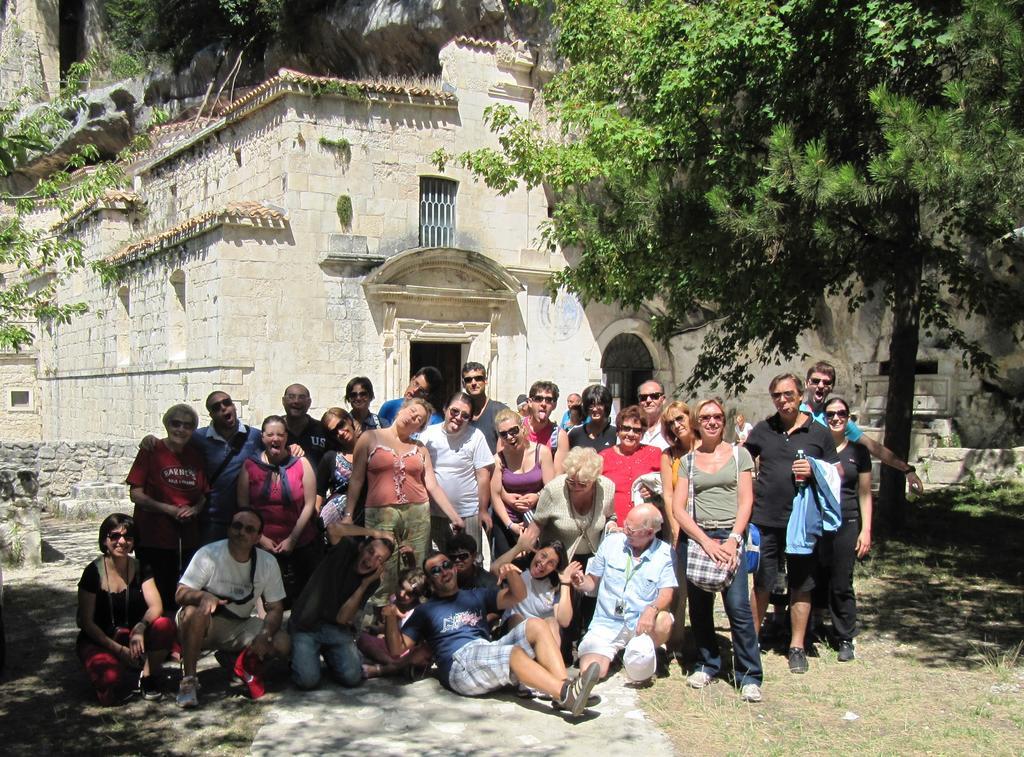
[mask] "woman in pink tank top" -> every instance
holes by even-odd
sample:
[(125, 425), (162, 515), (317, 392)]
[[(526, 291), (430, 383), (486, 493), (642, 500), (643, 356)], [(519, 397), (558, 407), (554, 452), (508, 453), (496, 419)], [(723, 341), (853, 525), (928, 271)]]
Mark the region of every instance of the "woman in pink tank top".
[(284, 419), (273, 414), (265, 419), (262, 426), (263, 451), (245, 461), (238, 477), (237, 488), (238, 506), (256, 509), (263, 518), (264, 526), (259, 546), (274, 555), (280, 567), (289, 605), (298, 596), (318, 563), (322, 553), (313, 522), (316, 496), (316, 479), (308, 459), (290, 455)]
[(356, 506), (365, 491), (365, 528), (392, 534), (399, 547), (388, 562), (378, 592), (374, 595), (373, 604), (382, 605), (397, 586), (397, 577), (401, 562), (405, 561), (410, 565), (420, 565), (430, 542), (430, 519), (429, 502), (434, 501), (451, 522), (453, 529), (461, 529), (464, 524), (435, 478), (430, 456), (423, 445), (413, 437), (425, 427), (434, 409), (424, 400), (413, 398), (405, 401), (391, 426), (385, 429), (367, 430), (360, 436), (354, 452), (352, 473), (348, 490), (349, 502)]

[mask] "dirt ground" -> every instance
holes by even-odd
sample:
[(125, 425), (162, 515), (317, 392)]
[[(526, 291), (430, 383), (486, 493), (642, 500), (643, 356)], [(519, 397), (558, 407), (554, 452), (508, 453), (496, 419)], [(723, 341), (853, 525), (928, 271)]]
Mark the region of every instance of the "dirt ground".
[[(875, 547), (872, 557), (858, 566), (858, 588), (863, 631), (857, 642), (857, 661), (840, 664), (827, 644), (816, 644), (808, 675), (791, 675), (781, 652), (765, 652), (764, 703), (743, 705), (727, 682), (719, 681), (701, 692), (686, 688), (681, 667), (640, 693), (644, 708), (682, 754), (795, 754), (846, 753), (887, 754), (1024, 753), (1024, 563), (1024, 487), (937, 494), (916, 502), (905, 532)], [(284, 674), (270, 679), (268, 696), (254, 703), (227, 685), (227, 677), (209, 657), (201, 667), (204, 706), (194, 711), (179, 711), (168, 694), (160, 703), (135, 698), (120, 708), (100, 708), (74, 654), (76, 584), (84, 566), (97, 555), (97, 523), (71, 523), (47, 518), (44, 524), (44, 563), (39, 569), (5, 569), (5, 620), (8, 642), (7, 666), (0, 679), (0, 740), (4, 754), (247, 754), (252, 740), (286, 683)], [(728, 659), (728, 621), (718, 614), (719, 633)]]

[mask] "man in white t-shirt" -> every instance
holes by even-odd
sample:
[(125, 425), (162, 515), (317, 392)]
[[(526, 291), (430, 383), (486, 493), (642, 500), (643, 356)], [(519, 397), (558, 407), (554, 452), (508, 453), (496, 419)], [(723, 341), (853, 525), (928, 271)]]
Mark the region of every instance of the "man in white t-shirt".
[[(482, 433), (470, 425), (472, 414), (471, 398), (466, 393), (458, 393), (450, 401), (441, 423), (430, 426), (421, 434), (419, 440), (428, 449), (437, 481), (464, 522), (464, 531), (473, 536), (478, 545), (482, 543), (483, 531), (491, 529), (491, 517), (489, 511), (490, 476), (494, 466), (494, 458)], [(443, 548), (451, 534), (449, 519), (431, 502), (431, 538), (439, 548)]]
[[(228, 538), (202, 547), (194, 556), (179, 583), (175, 598), (180, 607), (176, 618), (182, 650), (183, 676), (177, 697), (178, 706), (195, 708), (198, 704), (196, 667), (199, 655), (204, 648), (238, 654), (232, 672), (245, 682), (253, 699), (260, 698), (265, 692), (261, 676), (262, 661), (270, 657), (288, 657), (290, 650), (289, 636), (282, 628), (285, 592), (278, 564), (272, 555), (256, 547), (263, 530), (263, 516), (250, 508), (241, 508), (234, 515), (228, 529)], [(262, 597), (266, 615), (261, 619), (252, 615), (258, 597)]]

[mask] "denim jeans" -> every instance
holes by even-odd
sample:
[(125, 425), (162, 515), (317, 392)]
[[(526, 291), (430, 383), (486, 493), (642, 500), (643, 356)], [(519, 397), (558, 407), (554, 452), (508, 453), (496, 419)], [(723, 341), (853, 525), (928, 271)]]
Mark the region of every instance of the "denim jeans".
[(290, 630), (292, 647), (291, 668), (292, 679), (296, 686), (302, 689), (312, 689), (318, 685), (321, 677), (321, 666), (320, 659), (322, 654), (329, 671), (338, 683), (347, 687), (358, 686), (362, 679), (361, 657), (356, 646), (356, 636), (352, 628), (345, 628), (329, 623), (322, 623), (314, 632), (298, 631), (293, 626)]
[[(733, 647), (734, 677), (737, 687), (752, 683), (760, 685), (763, 680), (760, 649), (749, 602), (749, 590), (745, 559), (740, 559), (739, 566), (732, 583), (722, 594), (726, 612), (729, 619)], [(691, 625), (697, 648), (697, 670), (702, 670), (712, 677), (718, 675), (722, 667), (721, 653), (714, 626), (713, 612), (715, 596), (687, 582), (687, 597)], [(685, 570), (688, 539), (682, 538), (678, 545), (678, 557)], [(729, 529), (706, 531), (710, 537), (721, 540), (728, 537)]]

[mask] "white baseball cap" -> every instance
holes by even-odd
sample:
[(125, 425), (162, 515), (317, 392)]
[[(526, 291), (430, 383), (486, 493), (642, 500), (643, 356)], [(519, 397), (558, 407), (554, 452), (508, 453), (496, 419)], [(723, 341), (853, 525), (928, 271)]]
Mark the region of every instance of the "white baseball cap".
[(643, 634), (632, 638), (626, 645), (623, 655), (623, 667), (627, 677), (633, 682), (643, 682), (649, 680), (656, 672), (656, 655), (654, 642), (649, 634)]

